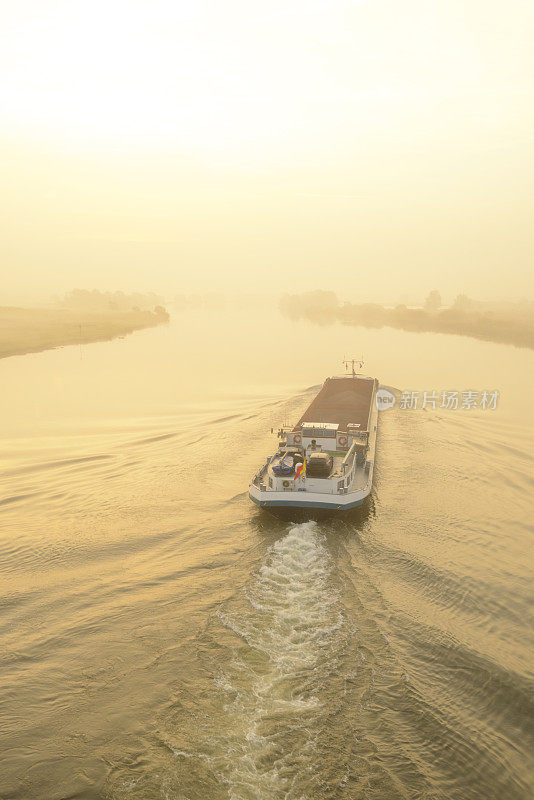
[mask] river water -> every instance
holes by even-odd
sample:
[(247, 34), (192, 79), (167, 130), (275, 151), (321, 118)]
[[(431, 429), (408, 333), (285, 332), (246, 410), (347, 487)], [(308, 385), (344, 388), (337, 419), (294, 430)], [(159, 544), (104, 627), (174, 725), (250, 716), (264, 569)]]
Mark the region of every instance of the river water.
[[(124, 339), (2, 360), (0, 405), (2, 496), (0, 507), (0, 798), (7, 799), (206, 800), (531, 800), (534, 795), (533, 442), (534, 352), (457, 337), (295, 323), (269, 310), (177, 311), (169, 326), (138, 332)], [(366, 354), (366, 372), (402, 390), (500, 391), (498, 409), (394, 409), (380, 413), (374, 493), (367, 505), (347, 517), (278, 519), (249, 503), (247, 481), (276, 443), (270, 427), (297, 419), (327, 375), (340, 373), (342, 357)]]

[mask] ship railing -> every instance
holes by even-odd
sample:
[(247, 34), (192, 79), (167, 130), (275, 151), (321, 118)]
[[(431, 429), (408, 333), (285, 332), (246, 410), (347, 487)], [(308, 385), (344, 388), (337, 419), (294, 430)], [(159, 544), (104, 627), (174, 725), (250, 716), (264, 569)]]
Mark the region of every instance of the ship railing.
[(348, 472), (354, 461), (356, 454), (356, 444), (357, 443), (353, 442), (341, 464), (341, 472), (344, 476)]
[(252, 482), (253, 484), (258, 486), (262, 481), (262, 479), (265, 475), (267, 471), (270, 462), (273, 456), (269, 456), (267, 460), (259, 469), (254, 476)]

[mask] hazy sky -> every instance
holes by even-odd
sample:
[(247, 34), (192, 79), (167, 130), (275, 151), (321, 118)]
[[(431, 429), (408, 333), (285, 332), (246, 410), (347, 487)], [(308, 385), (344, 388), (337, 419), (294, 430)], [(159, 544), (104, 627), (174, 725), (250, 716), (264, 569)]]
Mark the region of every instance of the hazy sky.
[(534, 3), (530, 0), (381, 0), (357, 1), (151, 0), (34, 0), (0, 1), (0, 155), (2, 160), (1, 237), (4, 303), (26, 295), (39, 297), (74, 287), (158, 291), (334, 289), (340, 297), (387, 300), (440, 288), (446, 297), (463, 292), (482, 298), (534, 296)]

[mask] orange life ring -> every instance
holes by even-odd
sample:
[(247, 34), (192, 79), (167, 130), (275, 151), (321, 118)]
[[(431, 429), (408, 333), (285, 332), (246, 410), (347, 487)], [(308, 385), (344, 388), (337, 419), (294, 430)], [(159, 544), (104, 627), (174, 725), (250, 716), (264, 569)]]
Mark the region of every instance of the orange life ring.
[(293, 440), (294, 444), (300, 444), (301, 442), (301, 435), (297, 433), (298, 434), (294, 434)]
[(341, 447), (342, 447), (346, 446), (348, 441), (347, 437), (343, 435), (338, 438), (338, 442)]

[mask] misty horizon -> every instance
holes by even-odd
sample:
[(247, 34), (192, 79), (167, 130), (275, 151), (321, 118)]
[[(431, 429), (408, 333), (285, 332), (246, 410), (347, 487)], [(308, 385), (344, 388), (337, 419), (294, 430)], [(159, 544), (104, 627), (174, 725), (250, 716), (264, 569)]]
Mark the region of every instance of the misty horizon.
[(227, 6), (136, 3), (125, 13), (120, 3), (61, 3), (49, 14), (46, 3), (24, 0), (2, 9), (6, 35), (0, 58), (4, 80), (0, 151), (4, 162), (1, 208), (4, 225), (0, 255), (6, 275), (3, 302), (32, 301), (80, 287), (170, 294), (211, 290), (289, 292), (331, 289), (356, 302), (402, 302), (438, 285), (445, 299), (459, 293), (485, 300), (534, 298), (532, 214), (534, 199), (532, 169), (534, 110), (532, 17), (523, 3), (448, 2), (352, 3), (250, 5), (234, 0)]

